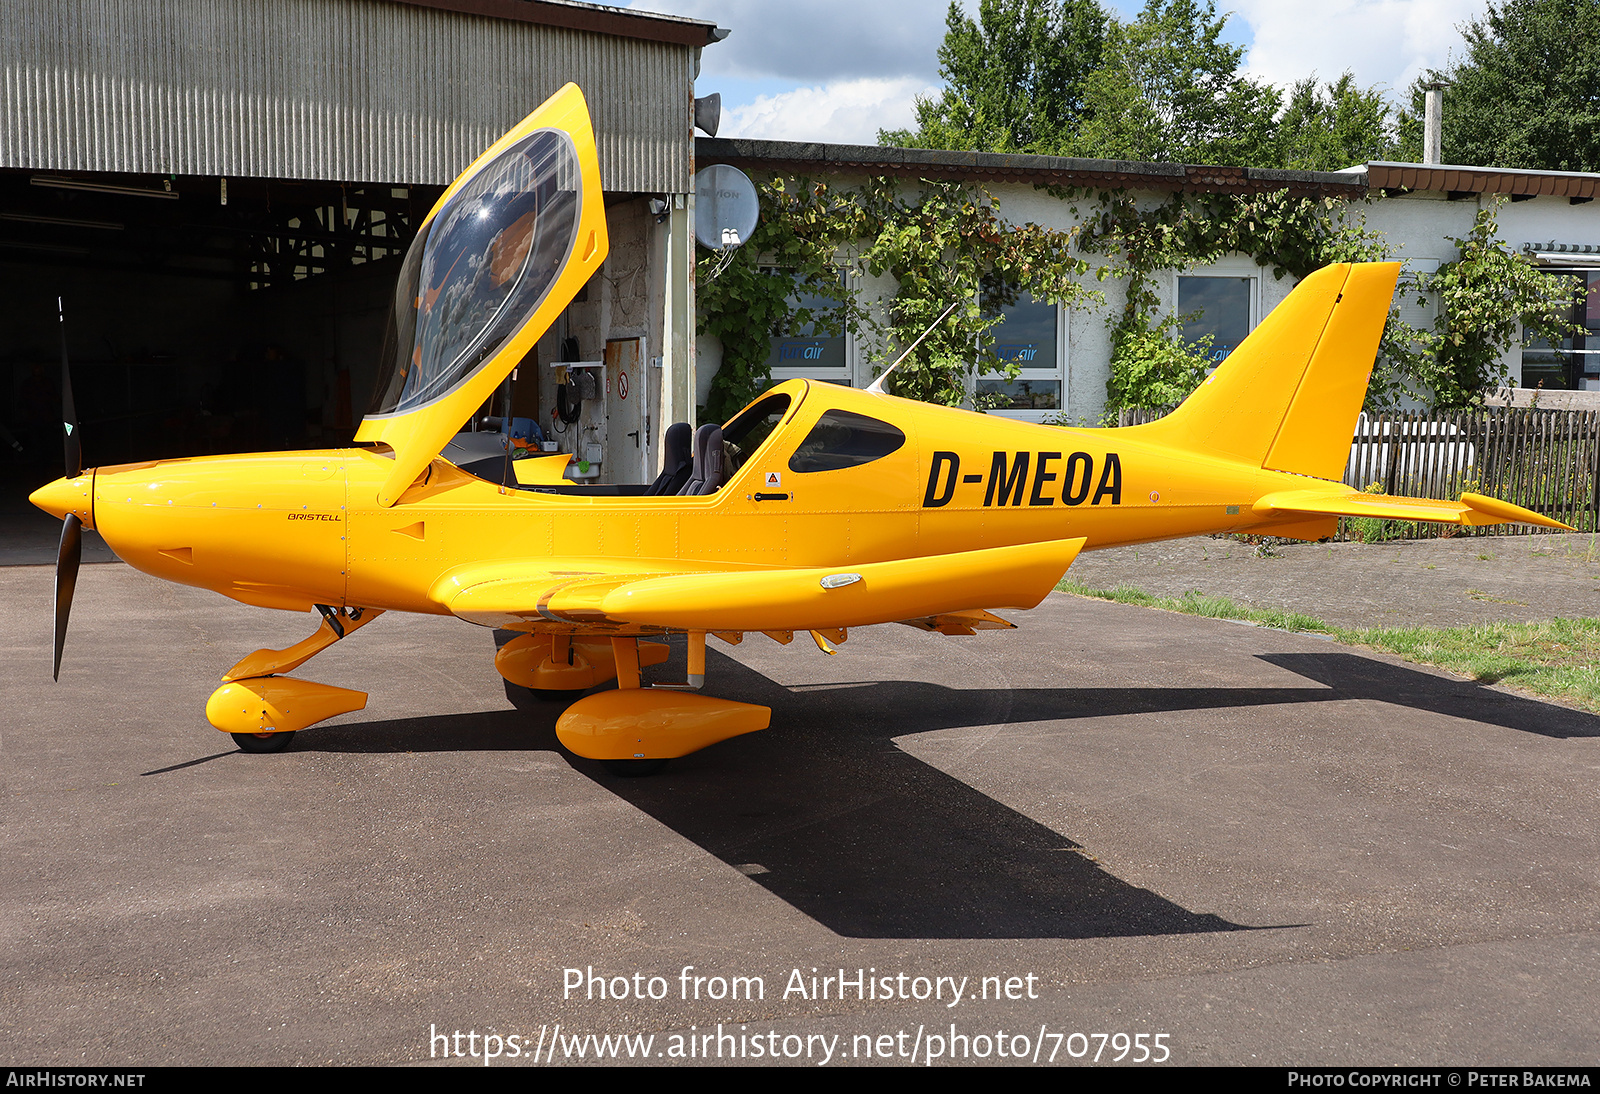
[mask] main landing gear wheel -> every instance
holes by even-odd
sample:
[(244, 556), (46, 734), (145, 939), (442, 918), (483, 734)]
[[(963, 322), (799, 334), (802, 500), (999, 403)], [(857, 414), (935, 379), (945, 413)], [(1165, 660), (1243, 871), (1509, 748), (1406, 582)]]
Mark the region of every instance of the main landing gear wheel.
[(572, 689), (524, 688), (536, 698), (545, 702), (570, 704), (580, 698), (587, 692), (588, 688)]
[(602, 761), (608, 772), (614, 776), (624, 778), (644, 777), (656, 774), (665, 768), (670, 760), (664, 759), (652, 759), (633, 758), (629, 759), (614, 759)]
[(260, 754), (281, 752), (285, 750), (294, 736), (294, 731), (255, 734), (247, 733), (234, 733), (230, 735), (242, 752)]

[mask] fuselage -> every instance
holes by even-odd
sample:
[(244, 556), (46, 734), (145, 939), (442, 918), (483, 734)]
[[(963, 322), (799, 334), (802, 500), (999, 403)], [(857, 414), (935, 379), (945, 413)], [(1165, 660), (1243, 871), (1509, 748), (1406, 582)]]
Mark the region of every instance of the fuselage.
[[(791, 381), (773, 390), (789, 398), (778, 423), (716, 492), (701, 496), (599, 496), (580, 487), (506, 488), (436, 458), (392, 507), (378, 504), (378, 492), (394, 463), (382, 449), (367, 448), (195, 458), (104, 468), (42, 489), (34, 499), (46, 508), (77, 511), (126, 562), (162, 578), (215, 590), (244, 603), (299, 611), (321, 604), (449, 614), (438, 591), (457, 567), (499, 560), (536, 567), (550, 560), (623, 560), (646, 571), (842, 566), (1085, 536), (1089, 549), (1221, 531), (1259, 529), (1269, 518), (1250, 509), (1257, 497), (1306, 483), (1303, 478), (1162, 447), (1140, 428), (1092, 429), (1042, 426), (804, 381)], [(828, 410), (875, 418), (905, 435), (898, 449), (854, 466), (797, 472), (796, 453)]]

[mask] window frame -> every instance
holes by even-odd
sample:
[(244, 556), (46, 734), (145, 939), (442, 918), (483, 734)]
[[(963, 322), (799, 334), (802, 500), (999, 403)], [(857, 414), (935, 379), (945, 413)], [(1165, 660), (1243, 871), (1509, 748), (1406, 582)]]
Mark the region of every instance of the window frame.
[[(848, 326), (844, 326), (839, 336), (844, 340), (844, 362), (839, 368), (814, 368), (806, 366), (771, 366), (770, 371), (770, 380), (774, 384), (793, 379), (814, 380), (846, 386), (855, 386), (857, 359), (856, 337)], [(854, 296), (859, 292), (859, 286), (855, 284), (859, 274), (847, 266), (837, 264), (836, 268), (847, 295)], [(762, 261), (757, 264), (759, 272), (780, 271), (785, 269), (774, 262)], [(778, 339), (768, 338), (769, 346)]]
[[(1261, 300), (1262, 292), (1261, 268), (1252, 259), (1242, 256), (1223, 257), (1211, 264), (1175, 271), (1172, 285), (1173, 315), (1182, 317), (1190, 310), (1185, 308), (1182, 297), (1182, 279), (1187, 278), (1205, 278), (1227, 280), (1248, 280), (1249, 284), (1246, 337), (1256, 329), (1262, 318)], [(1212, 370), (1223, 362), (1217, 360), (1210, 366)]]
[[(1581, 322), (1581, 327), (1563, 340), (1564, 345), (1555, 347), (1538, 345), (1539, 339), (1530, 340), (1528, 331), (1524, 327), (1516, 352), (1513, 381), (1518, 388), (1528, 388), (1527, 366), (1530, 353), (1557, 356), (1562, 360), (1561, 373), (1563, 388), (1551, 388), (1547, 386), (1543, 390), (1600, 390), (1600, 363), (1594, 360), (1600, 353), (1600, 326), (1591, 326), (1588, 318), (1589, 298), (1600, 285), (1600, 264), (1569, 264), (1539, 264), (1538, 269), (1543, 274), (1565, 274), (1583, 278), (1585, 292), (1584, 303), (1575, 306), (1569, 314), (1573, 322)], [(1535, 368), (1535, 375), (1550, 370)]]
[(1022, 421), (1040, 423), (1067, 415), (1069, 390), (1068, 383), (1068, 325), (1069, 309), (1058, 303), (1036, 300), (1029, 291), (1030, 300), (1050, 307), (1054, 310), (1056, 360), (1053, 366), (1022, 366), (1013, 380), (1004, 372), (983, 370), (975, 360), (969, 387), (969, 402), (976, 397), (979, 383), (986, 380), (998, 380), (1006, 382), (1020, 382), (1032, 380), (1054, 381), (1059, 382), (1059, 408), (1038, 410), (992, 409), (983, 412), (992, 415)]

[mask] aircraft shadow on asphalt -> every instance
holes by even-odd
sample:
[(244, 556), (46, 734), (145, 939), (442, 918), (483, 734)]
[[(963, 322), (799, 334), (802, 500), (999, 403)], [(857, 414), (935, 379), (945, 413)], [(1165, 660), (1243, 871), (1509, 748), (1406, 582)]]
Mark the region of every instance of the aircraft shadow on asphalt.
[(1497, 690), (1476, 681), (1454, 679), (1347, 652), (1283, 653), (1257, 655), (1260, 659), (1324, 685), (1333, 692), (1320, 701), (1351, 700), (1372, 700), (1557, 739), (1600, 737), (1600, 719), (1593, 714)]
[(634, 779), (612, 777), (600, 763), (571, 756), (559, 747), (553, 727), (563, 705), (516, 694), (519, 710), (329, 726), (294, 741), (293, 749), (338, 752), (544, 750), (563, 753), (576, 770), (746, 875), (778, 897), (839, 935), (878, 938), (1083, 938), (1251, 930), (1214, 915), (1193, 913), (1149, 891), (1129, 885), (1080, 853), (1081, 845), (898, 749), (891, 740), (920, 716), (917, 708), (898, 710), (892, 721), (852, 711), (847, 699), (874, 689), (792, 694), (735, 662), (715, 666), (721, 695), (777, 703), (774, 727), (672, 762), (662, 774)]
[[(707, 670), (718, 695), (774, 707), (774, 727), (675, 761), (660, 775), (642, 779), (613, 778), (600, 764), (569, 756), (574, 768), (743, 873), (788, 903), (842, 936), (890, 938), (1089, 938), (1259, 929), (1187, 909), (1115, 877), (1083, 854), (1081, 845), (899, 749), (893, 739), (911, 732), (1159, 712), (1373, 700), (1550, 737), (1600, 736), (1600, 720), (1592, 715), (1346, 652), (1262, 655), (1262, 659), (1325, 686), (1234, 688), (958, 688), (913, 681), (862, 682), (792, 690), (713, 650)], [(301, 735), (294, 748), (339, 752), (515, 750), (559, 750), (553, 727), (565, 704), (538, 699), (523, 689), (506, 685), (516, 711), (335, 725)]]

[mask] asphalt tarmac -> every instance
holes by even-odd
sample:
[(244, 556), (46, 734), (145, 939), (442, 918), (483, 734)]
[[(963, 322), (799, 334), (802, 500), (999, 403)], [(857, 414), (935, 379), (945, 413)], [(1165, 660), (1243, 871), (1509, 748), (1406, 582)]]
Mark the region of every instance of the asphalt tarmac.
[(773, 727), (674, 762), (658, 777), (622, 780), (561, 750), (552, 731), (560, 706), (508, 691), (492, 667), (493, 634), (450, 619), (385, 616), (296, 673), (371, 693), (368, 709), (298, 735), (286, 754), (246, 755), (204, 721), (204, 701), (226, 667), (253, 648), (290, 644), (311, 631), (313, 617), (254, 610), (109, 563), (83, 567), (59, 684), (49, 679), (50, 569), (0, 568), (5, 823), (0, 841), (0, 1059), (26, 1065), (425, 1063), (572, 1064), (609, 1052), (623, 1062), (768, 1062), (770, 1052), (793, 1064), (1091, 1062), (1161, 1056), (1180, 1064), (1568, 1064), (1594, 1061), (1600, 1008), (1600, 718), (1311, 637), (1055, 594), (1011, 630), (955, 639), (892, 626), (856, 630), (836, 656), (755, 636), (710, 654), (708, 693), (773, 706)]

